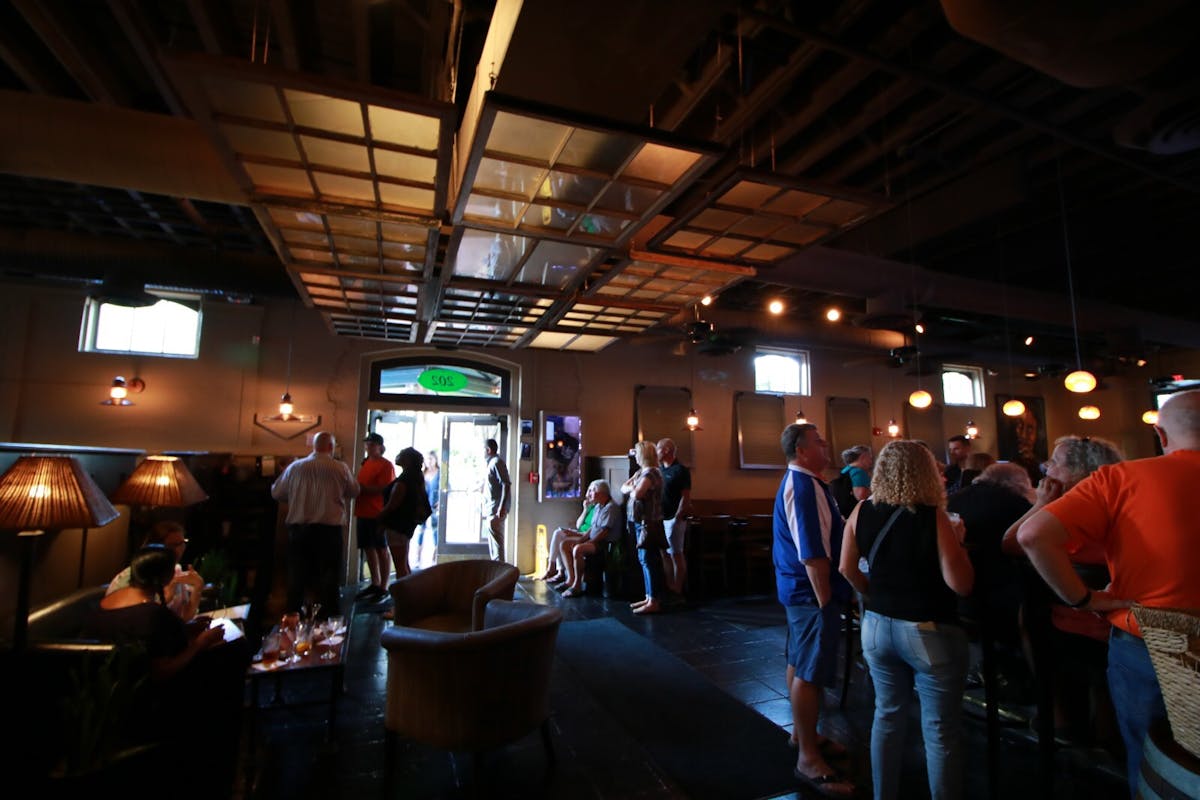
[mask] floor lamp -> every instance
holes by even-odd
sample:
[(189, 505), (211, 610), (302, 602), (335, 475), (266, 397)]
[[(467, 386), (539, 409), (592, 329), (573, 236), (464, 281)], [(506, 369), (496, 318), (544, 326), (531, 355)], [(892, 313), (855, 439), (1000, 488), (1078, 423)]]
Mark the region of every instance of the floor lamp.
[(34, 550), (37, 539), (46, 530), (59, 530), (67, 528), (83, 528), (85, 537), (87, 528), (105, 525), (117, 517), (118, 513), (75, 457), (49, 456), (21, 456), (0, 478), (0, 530), (18, 531), (20, 558), (17, 603), (14, 625), (13, 644), (16, 651), (23, 651), (27, 641), (30, 585), (32, 576)]

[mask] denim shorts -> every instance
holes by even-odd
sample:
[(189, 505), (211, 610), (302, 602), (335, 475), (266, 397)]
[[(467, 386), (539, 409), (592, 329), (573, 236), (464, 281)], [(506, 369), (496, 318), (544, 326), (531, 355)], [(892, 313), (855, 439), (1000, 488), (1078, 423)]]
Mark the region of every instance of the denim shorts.
[(785, 606), (788, 624), (787, 649), (787, 663), (795, 669), (795, 675), (806, 682), (828, 687), (835, 685), (841, 627), (842, 604), (832, 601), (823, 608), (812, 606)]

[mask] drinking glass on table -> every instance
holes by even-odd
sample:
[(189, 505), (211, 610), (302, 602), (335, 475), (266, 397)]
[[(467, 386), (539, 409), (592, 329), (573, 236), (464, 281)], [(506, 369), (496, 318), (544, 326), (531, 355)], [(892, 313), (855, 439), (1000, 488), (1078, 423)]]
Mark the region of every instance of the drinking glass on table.
[(320, 657), (325, 660), (331, 660), (337, 657), (342, 643), (344, 634), (343, 629), (345, 622), (344, 617), (337, 615), (327, 618), (325, 625), (325, 636), (324, 651)]
[(298, 658), (306, 657), (312, 648), (313, 641), (314, 625), (312, 621), (304, 621), (299, 624), (295, 646), (295, 651)]

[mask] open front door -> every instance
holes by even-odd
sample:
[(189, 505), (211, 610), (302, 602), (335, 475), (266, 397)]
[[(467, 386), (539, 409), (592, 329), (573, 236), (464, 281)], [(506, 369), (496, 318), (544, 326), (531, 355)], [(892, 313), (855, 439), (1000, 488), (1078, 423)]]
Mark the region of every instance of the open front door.
[(484, 443), (489, 438), (497, 440), (501, 454), (506, 453), (507, 419), (501, 416), (472, 414), (456, 415), (443, 415), (442, 468), (438, 546), (438, 554), (488, 557), (486, 522), (483, 517), (486, 470)]

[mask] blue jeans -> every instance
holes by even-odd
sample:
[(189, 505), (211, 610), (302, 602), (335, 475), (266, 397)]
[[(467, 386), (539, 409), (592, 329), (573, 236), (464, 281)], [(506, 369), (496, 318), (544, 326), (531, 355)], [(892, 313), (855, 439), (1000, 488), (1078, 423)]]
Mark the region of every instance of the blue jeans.
[[(648, 598), (656, 599), (662, 597), (665, 583), (665, 574), (662, 559), (662, 550), (658, 548), (638, 548), (638, 558), (642, 567), (646, 594)], [(637, 523), (638, 528), (643, 523)]]
[(871, 738), (871, 759), (874, 799), (897, 798), (904, 745), (914, 683), (919, 698), (931, 800), (962, 797), (965, 747), (963, 740), (961, 709), (968, 660), (966, 634), (959, 626), (905, 621), (867, 611), (862, 622), (862, 648), (875, 686), (875, 712)]
[(1118, 724), (1127, 752), (1127, 777), (1132, 795), (1136, 794), (1145, 737), (1153, 722), (1167, 717), (1161, 690), (1147, 649), (1143, 639), (1114, 627), (1109, 642), (1107, 677)]

